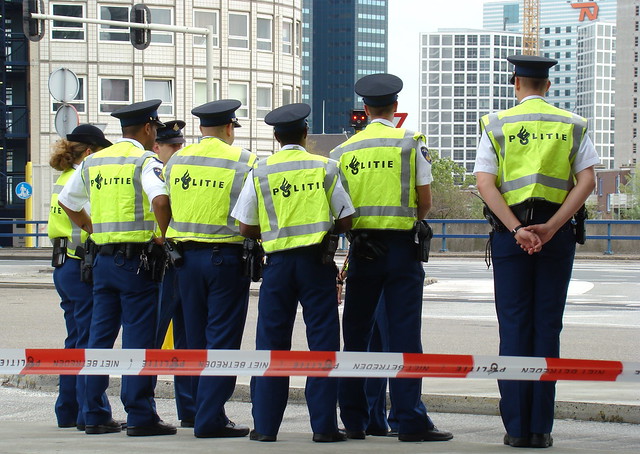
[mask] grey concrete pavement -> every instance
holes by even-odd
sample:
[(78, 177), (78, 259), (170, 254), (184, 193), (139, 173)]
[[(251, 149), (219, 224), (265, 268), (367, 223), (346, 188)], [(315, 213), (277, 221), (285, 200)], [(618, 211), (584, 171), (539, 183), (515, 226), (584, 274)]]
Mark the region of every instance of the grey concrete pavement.
[[(311, 443), (303, 392), (304, 378), (293, 377), (291, 382), (289, 419), (283, 424), (281, 442), (272, 445), (241, 440), (196, 440), (189, 431), (181, 430), (177, 437), (161, 437), (141, 440), (115, 435), (86, 437), (72, 430), (57, 429), (53, 424), (53, 404), (41, 404), (49, 413), (40, 419), (29, 419), (27, 424), (16, 421), (15, 415), (8, 417), (4, 406), (6, 388), (16, 392), (21, 388), (54, 397), (58, 379), (54, 376), (2, 376), (0, 380), (4, 386), (0, 391), (0, 453), (45, 452), (148, 452), (171, 452), (187, 447), (194, 452), (217, 451), (248, 452), (257, 448), (282, 452), (324, 452), (334, 450), (342, 452), (361, 452), (372, 449), (393, 452), (412, 452), (419, 450), (438, 452), (497, 452), (510, 449), (501, 445), (502, 427), (498, 417), (498, 394), (495, 380), (423, 379), (424, 398), (437, 425), (456, 434), (454, 442), (419, 445), (376, 438), (359, 443), (354, 441), (329, 445)], [(554, 434), (556, 442), (555, 452), (610, 452), (605, 446), (615, 446), (618, 452), (640, 452), (640, 431), (636, 425), (567, 421), (562, 419), (640, 423), (640, 386), (635, 383), (579, 382), (558, 382), (557, 422)], [(12, 260), (9, 271), (0, 272), (0, 311), (6, 324), (0, 332), (0, 348), (59, 348), (64, 337), (64, 326), (51, 278), (51, 269), (41, 260), (48, 260), (50, 250), (0, 249), (0, 260)], [(438, 320), (435, 327), (430, 308), (425, 320), (428, 324), (428, 337), (442, 330), (441, 338), (427, 338), (426, 346), (437, 346), (433, 353), (495, 354), (497, 332), (494, 320), (470, 324), (465, 328), (475, 343), (472, 351), (468, 351), (469, 343), (458, 346), (443, 343), (451, 340), (446, 331), (451, 327)], [(229, 413), (239, 423), (251, 423), (248, 394), (249, 377), (239, 377), (232, 405), (239, 413)], [(243, 349), (252, 349), (254, 344), (257, 290), (260, 285), (254, 283)], [(567, 332), (569, 349), (585, 344), (592, 329), (575, 327)], [(159, 377), (157, 392), (160, 402), (173, 397), (172, 377)], [(304, 332), (299, 323), (294, 331), (294, 348), (305, 349)], [(638, 361), (637, 348), (634, 353), (625, 348), (628, 356), (611, 358)], [(438, 261), (454, 254), (436, 254), (429, 265), (437, 267)], [(117, 395), (120, 378), (112, 377), (111, 393)], [(628, 342), (637, 342), (636, 329), (625, 333)], [(470, 261), (482, 260), (480, 255), (467, 255)], [(115, 397), (111, 399), (115, 409), (119, 403)], [(167, 408), (174, 408), (172, 401), (167, 401)], [(606, 336), (606, 326), (598, 336)], [(637, 262), (638, 257), (624, 257)], [(176, 415), (174, 410), (162, 415)], [(29, 261), (40, 261), (37, 267)], [(574, 435), (573, 426), (580, 428)], [(306, 425), (296, 426), (301, 420)], [(458, 321), (455, 326), (466, 324)]]

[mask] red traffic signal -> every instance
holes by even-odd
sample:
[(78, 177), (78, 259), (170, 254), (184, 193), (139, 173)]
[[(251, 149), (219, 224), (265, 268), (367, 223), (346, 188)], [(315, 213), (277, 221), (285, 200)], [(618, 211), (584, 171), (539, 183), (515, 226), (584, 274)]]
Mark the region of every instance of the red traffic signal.
[(367, 116), (364, 110), (352, 110), (351, 115), (351, 122), (350, 124), (354, 129), (359, 130), (363, 129), (367, 123)]

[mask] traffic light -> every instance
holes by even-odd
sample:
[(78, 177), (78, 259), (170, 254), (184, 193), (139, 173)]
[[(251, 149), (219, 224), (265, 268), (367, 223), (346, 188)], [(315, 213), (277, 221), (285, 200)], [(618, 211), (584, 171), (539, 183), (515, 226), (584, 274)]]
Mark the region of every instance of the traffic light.
[[(147, 48), (151, 41), (151, 29), (134, 28), (130, 28), (130, 42), (137, 50), (143, 50)], [(130, 15), (130, 22), (142, 24), (149, 24), (151, 21), (151, 13), (149, 8), (143, 4), (137, 4), (132, 7)]]
[(23, 32), (28, 39), (32, 41), (38, 41), (43, 38), (45, 31), (44, 20), (31, 18), (32, 13), (36, 13), (44, 14), (44, 5), (43, 0), (23, 0)]
[(364, 129), (367, 123), (367, 116), (364, 110), (352, 110), (351, 115), (351, 121), (350, 125), (357, 131)]

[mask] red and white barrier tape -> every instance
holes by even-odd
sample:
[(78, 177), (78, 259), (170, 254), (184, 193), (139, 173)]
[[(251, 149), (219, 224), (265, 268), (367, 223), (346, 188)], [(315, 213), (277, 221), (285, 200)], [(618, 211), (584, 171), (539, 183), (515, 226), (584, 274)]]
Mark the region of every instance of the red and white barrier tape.
[(394, 353), (279, 351), (197, 350), (91, 349), (0, 349), (0, 374), (117, 375), (278, 376), (383, 377), (396, 378), (444, 377), (547, 381), (564, 380), (640, 382), (640, 363), (615, 361), (550, 358)]

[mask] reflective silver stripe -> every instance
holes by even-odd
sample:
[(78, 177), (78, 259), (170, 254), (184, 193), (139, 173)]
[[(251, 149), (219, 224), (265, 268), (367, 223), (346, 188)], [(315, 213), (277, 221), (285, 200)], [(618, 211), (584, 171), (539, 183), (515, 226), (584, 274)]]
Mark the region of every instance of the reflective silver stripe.
[(262, 232), (261, 234), (263, 241), (270, 241), (288, 237), (319, 233), (320, 232), (327, 232), (331, 227), (333, 223), (325, 221), (317, 223), (286, 227), (279, 229), (271, 230), (267, 232)]
[[(262, 193), (268, 220), (269, 221), (270, 231), (277, 231), (278, 229), (277, 217), (275, 211), (273, 199), (273, 195), (270, 189), (268, 180), (269, 170), (266, 161), (262, 161), (253, 171), (254, 177), (258, 179), (259, 184), (259, 188)], [(264, 238), (264, 232), (262, 232), (263, 240)]]
[(93, 223), (93, 233), (114, 233), (118, 232), (141, 231), (141, 230), (152, 231), (155, 229), (155, 221), (144, 221), (142, 222), (134, 221), (128, 222), (115, 222)]
[(248, 165), (249, 158), (245, 157), (242, 161), (236, 161), (228, 159), (202, 156), (178, 155), (175, 158), (170, 160), (166, 167), (165, 174), (169, 176), (173, 166), (176, 165), (184, 165), (197, 166), (214, 167), (228, 169), (232, 169), (238, 171), (245, 171)]
[(75, 252), (76, 248), (82, 244), (81, 236), (82, 234), (82, 229), (75, 224), (76, 223), (71, 222), (71, 234), (70, 243), (67, 248), (67, 249)]
[(401, 202), (400, 200), (401, 207), (409, 207), (409, 198), (411, 190), (410, 184), (411, 178), (411, 151), (417, 147), (417, 142), (414, 140), (412, 132), (406, 130), (405, 135), (402, 141), (401, 160)]
[(52, 194), (60, 194), (61, 190), (63, 189), (64, 185), (54, 184), (52, 192)]
[(505, 193), (523, 188), (532, 184), (538, 183), (551, 188), (568, 191), (572, 186), (571, 181), (564, 180), (557, 178), (551, 177), (541, 174), (534, 174), (532, 175), (528, 175), (514, 180), (503, 182), (500, 188), (500, 192), (504, 194)]
[(416, 209), (408, 207), (396, 207), (374, 206), (362, 206), (355, 209), (354, 217), (365, 216), (384, 216), (405, 217), (409, 217), (416, 218)]
[(326, 166), (324, 161), (316, 160), (306, 160), (304, 161), (290, 161), (271, 164), (267, 165), (265, 161), (260, 162), (254, 170), (254, 176), (261, 178), (270, 174), (288, 171), (322, 168)]
[(347, 152), (359, 150), (367, 148), (397, 148), (399, 147), (403, 149), (408, 148), (413, 148), (413, 146), (416, 142), (413, 137), (414, 133), (406, 130), (405, 135), (402, 139), (396, 138), (372, 138), (360, 140), (340, 146), (335, 153), (336, 157), (332, 157), (332, 159), (339, 159), (341, 155)]
[(236, 236), (240, 235), (238, 226), (233, 229), (226, 225), (212, 225), (199, 223), (181, 222), (176, 222), (172, 219), (170, 222), (169, 226), (179, 232), (184, 233), (192, 233), (216, 235)]
[(135, 163), (140, 157), (155, 157), (154, 153), (145, 150), (142, 156), (115, 156), (97, 157), (93, 157), (85, 161), (85, 169), (88, 167), (92, 167), (104, 165), (123, 165)]
[(332, 160), (331, 160), (326, 163), (325, 168), (326, 172), (325, 179), (325, 192), (329, 193), (330, 190), (332, 193), (332, 187), (339, 173), (338, 163)]
[[(143, 199), (146, 195), (143, 190), (141, 179), (141, 175), (144, 163), (149, 158), (154, 156), (154, 153), (146, 152), (134, 162), (134, 172), (133, 176), (134, 196), (135, 220), (142, 223), (145, 221), (144, 205)], [(147, 230), (142, 228), (141, 228), (137, 230)]]

